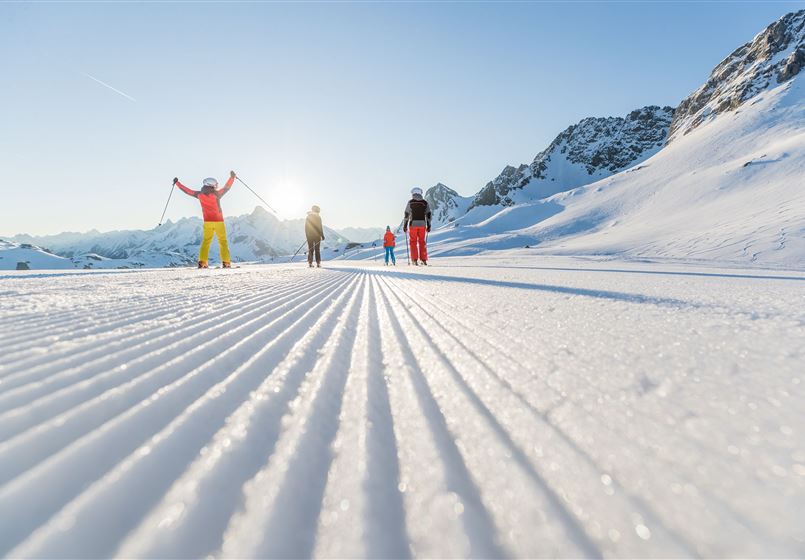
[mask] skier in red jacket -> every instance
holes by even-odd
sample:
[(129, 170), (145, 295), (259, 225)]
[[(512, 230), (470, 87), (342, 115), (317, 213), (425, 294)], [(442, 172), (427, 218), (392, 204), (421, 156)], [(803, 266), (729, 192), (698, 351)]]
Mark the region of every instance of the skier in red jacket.
[(389, 263), (389, 259), (391, 258), (392, 264), (396, 267), (396, 259), (394, 254), (394, 250), (396, 243), (396, 238), (394, 234), (391, 230), (390, 226), (387, 226), (384, 236), (385, 262), (386, 267)]
[(200, 247), (198, 262), (198, 268), (208, 268), (209, 249), (214, 235), (218, 237), (222, 267), (231, 268), (231, 258), (227, 240), (223, 214), (219, 200), (230, 190), (236, 177), (235, 171), (231, 171), (229, 179), (222, 189), (218, 189), (218, 181), (213, 178), (204, 179), (202, 188), (199, 192), (189, 188), (179, 182), (178, 178), (174, 178), (174, 184), (187, 195), (197, 198), (201, 204), (204, 222), (202, 243)]

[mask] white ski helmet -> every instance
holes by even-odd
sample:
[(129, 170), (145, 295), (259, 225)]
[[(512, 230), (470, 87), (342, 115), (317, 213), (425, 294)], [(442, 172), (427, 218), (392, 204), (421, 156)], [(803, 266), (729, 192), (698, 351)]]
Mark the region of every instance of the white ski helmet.
[(218, 181), (214, 178), (210, 177), (203, 180), (203, 186), (216, 187), (218, 186)]
[(415, 194), (422, 195), (423, 193), (422, 189), (419, 187), (415, 187), (411, 189), (411, 194), (413, 195)]

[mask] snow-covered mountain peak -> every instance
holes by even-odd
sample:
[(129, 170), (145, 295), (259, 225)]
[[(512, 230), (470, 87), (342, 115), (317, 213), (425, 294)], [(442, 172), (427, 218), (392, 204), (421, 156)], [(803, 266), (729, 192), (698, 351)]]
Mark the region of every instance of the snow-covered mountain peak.
[(669, 142), (676, 138), (689, 132), (716, 115), (733, 110), (765, 91), (791, 80), (805, 67), (805, 10), (787, 14), (767, 27), (752, 40), (737, 49), (715, 67), (706, 83), (680, 103), (670, 129)]
[(437, 227), (453, 221), (462, 214), (466, 212), (472, 200), (472, 197), (462, 197), (454, 190), (440, 182), (428, 189), (425, 193), (424, 198), (429, 202), (433, 217), (433, 222)]
[(623, 117), (586, 118), (567, 128), (554, 139), (549, 146), (538, 154), (530, 165), (506, 166), (498, 177), (483, 187), (474, 198), (472, 206), (509, 206), (518, 202), (541, 199), (608, 176), (648, 158), (661, 148), (666, 138), (674, 112), (672, 107), (647, 106), (633, 111)]
[(559, 134), (548, 148), (536, 156), (531, 166), (533, 176), (538, 179), (547, 179), (550, 162), (558, 154), (562, 154), (569, 163), (583, 166), (590, 176), (600, 170), (605, 170), (613, 173), (625, 168), (636, 160), (645, 152), (661, 146), (667, 134), (674, 112), (672, 107), (647, 106), (633, 111), (624, 117), (586, 118)]

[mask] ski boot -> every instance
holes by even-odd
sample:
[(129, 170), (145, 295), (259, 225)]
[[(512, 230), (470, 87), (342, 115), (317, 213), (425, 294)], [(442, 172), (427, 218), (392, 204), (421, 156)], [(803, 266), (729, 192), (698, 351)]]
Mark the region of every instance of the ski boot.
[(229, 262), (222, 262), (222, 268), (231, 268), (231, 263)]
[(198, 269), (207, 269), (208, 267), (208, 263), (205, 261), (198, 261)]

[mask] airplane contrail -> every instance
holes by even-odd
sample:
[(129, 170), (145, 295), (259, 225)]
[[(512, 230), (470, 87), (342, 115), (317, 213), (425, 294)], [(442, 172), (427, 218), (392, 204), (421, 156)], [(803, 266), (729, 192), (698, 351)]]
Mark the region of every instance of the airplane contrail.
[(85, 76), (89, 78), (107, 88), (136, 103), (136, 99), (104, 82), (93, 76), (86, 73), (81, 73)]

